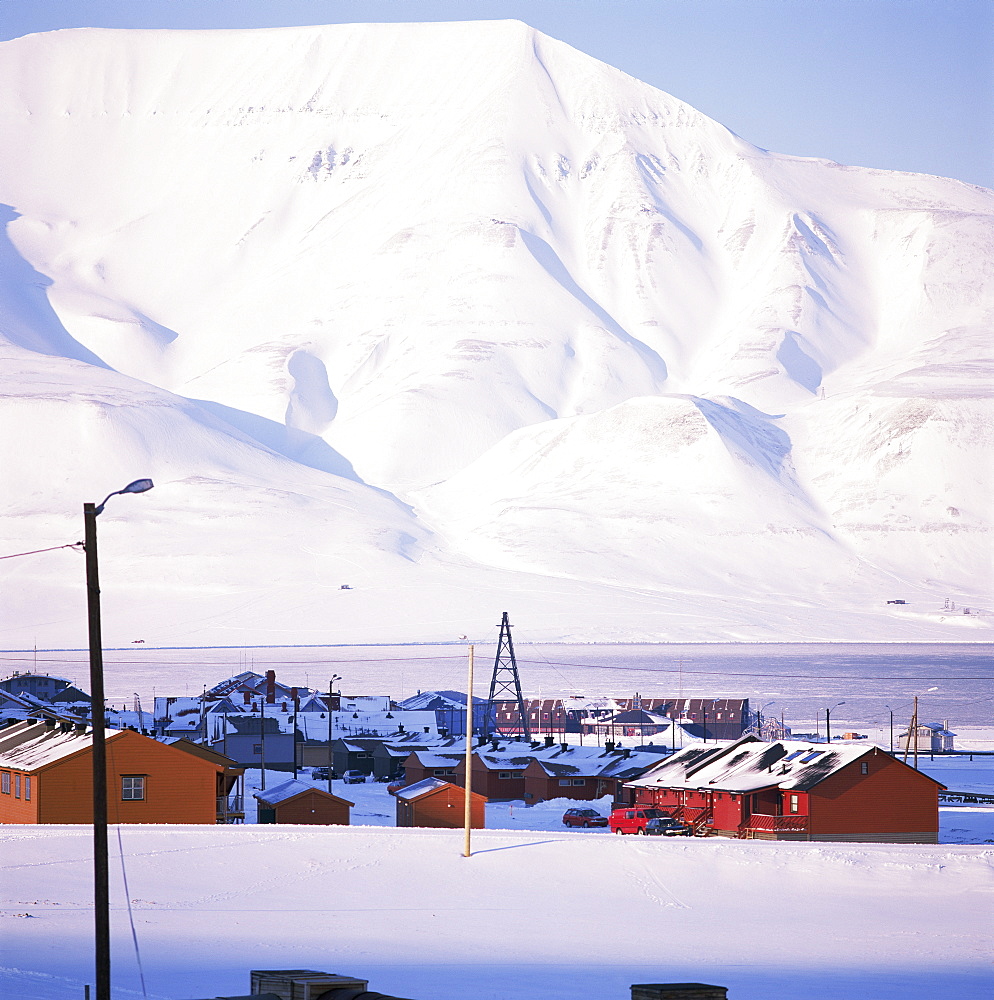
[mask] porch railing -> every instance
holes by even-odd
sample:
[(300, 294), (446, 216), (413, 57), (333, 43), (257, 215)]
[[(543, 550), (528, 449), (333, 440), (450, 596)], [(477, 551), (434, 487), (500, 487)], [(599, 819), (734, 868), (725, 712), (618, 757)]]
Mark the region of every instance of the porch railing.
[(739, 830), (742, 837), (750, 832), (804, 833), (808, 831), (809, 817), (802, 815), (773, 815), (753, 813), (750, 818), (740, 825)]
[(229, 816), (244, 817), (244, 800), (242, 794), (235, 794), (227, 797), (219, 796), (216, 799), (216, 812), (218, 820), (223, 820)]

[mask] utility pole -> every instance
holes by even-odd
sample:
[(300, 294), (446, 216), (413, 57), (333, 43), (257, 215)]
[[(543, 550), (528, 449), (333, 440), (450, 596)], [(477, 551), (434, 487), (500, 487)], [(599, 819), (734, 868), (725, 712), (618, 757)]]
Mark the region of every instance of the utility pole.
[(464, 784), (464, 844), (463, 857), (471, 857), (471, 837), (472, 753), (473, 725), (474, 650), (474, 646), (470, 645), (468, 651), (467, 704), (465, 765)]
[(152, 479), (141, 479), (131, 483), (123, 489), (108, 495), (101, 504), (84, 503), (84, 547), (87, 595), (91, 706), (90, 718), (92, 730), (92, 784), (93, 806), (95, 972), (96, 1000), (111, 1000), (108, 834), (107, 818), (106, 724), (96, 519), (112, 496), (127, 493), (143, 493), (153, 488)]
[(84, 538), (88, 607), (92, 738), (95, 956), (95, 983), (97, 1000), (110, 1000), (111, 977), (110, 972), (109, 879), (107, 814), (107, 783), (106, 766), (104, 685), (102, 651), (102, 638), (96, 524), (97, 509), (95, 504), (84, 503)]
[(503, 612), (498, 645), (490, 687), (483, 731), (483, 737), (488, 737), (492, 731), (499, 731), (496, 722), (494, 705), (496, 696), (503, 694), (513, 695), (517, 705), (523, 738), (527, 740), (531, 739), (530, 731), (524, 705), (511, 635), (507, 611)]
[(266, 788), (265, 763), (265, 716), (264, 712), (265, 700), (265, 696), (263, 693), (260, 697), (260, 754), (261, 774), (260, 789), (264, 791)]

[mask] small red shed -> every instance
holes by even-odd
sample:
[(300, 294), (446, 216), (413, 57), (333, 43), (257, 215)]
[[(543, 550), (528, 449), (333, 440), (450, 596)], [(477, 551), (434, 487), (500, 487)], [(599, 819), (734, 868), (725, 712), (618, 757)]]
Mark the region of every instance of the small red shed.
[(265, 790), (253, 793), (258, 805), (257, 822), (261, 824), (334, 825), (350, 825), (350, 810), (354, 803), (334, 795), (324, 790), (296, 779), (291, 779)]
[[(396, 826), (403, 827), (462, 828), (465, 820), (465, 789), (436, 778), (429, 778), (396, 791)], [(486, 797), (471, 791), (471, 828), (484, 829)]]

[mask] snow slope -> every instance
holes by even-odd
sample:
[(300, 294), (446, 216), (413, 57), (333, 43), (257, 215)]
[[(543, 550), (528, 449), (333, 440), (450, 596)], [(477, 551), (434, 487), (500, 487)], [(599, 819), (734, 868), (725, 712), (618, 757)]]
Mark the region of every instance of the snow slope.
[[(103, 517), (121, 592), (107, 614), (113, 635), (179, 643), (193, 632), (206, 642), (438, 640), (464, 634), (516, 597), (548, 640), (576, 635), (576, 621), (598, 608), (582, 639), (967, 638), (990, 626), (987, 615), (939, 617), (946, 598), (975, 609), (991, 608), (990, 326), (994, 310), (993, 193), (949, 179), (847, 167), (761, 151), (684, 104), (515, 21), (206, 32), (67, 30), (3, 42), (0, 63), (0, 204), (0, 334), (4, 552), (74, 540), (79, 505), (142, 475), (157, 480), (154, 494), (116, 500)], [(64, 552), (2, 569), (3, 644), (80, 645), (79, 567)]]
[[(913, 988), (968, 1000), (990, 996), (991, 852), (963, 846), (823, 845), (618, 838), (584, 831), (531, 833), (493, 830), (474, 833), (472, 858), (462, 858), (462, 831), (244, 826), (234, 828), (122, 827), (129, 893), (148, 992), (154, 1000), (244, 993), (250, 968), (310, 968), (368, 977), (373, 990), (424, 999), (561, 1000), (577, 994), (626, 1000), (630, 983), (703, 981), (729, 987), (730, 1000), (778, 996), (833, 1000), (851, 997), (897, 1000)], [(93, 960), (89, 837), (86, 827), (3, 828), (0, 991), (23, 1000), (65, 1000), (80, 996)], [(112, 925), (115, 996), (140, 996), (118, 858), (112, 857)]]

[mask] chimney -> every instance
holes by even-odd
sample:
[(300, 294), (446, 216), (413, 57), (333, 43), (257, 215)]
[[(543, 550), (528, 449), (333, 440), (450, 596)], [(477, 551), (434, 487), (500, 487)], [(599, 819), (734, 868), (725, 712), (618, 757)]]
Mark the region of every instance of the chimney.
[(248, 706), (251, 702), (251, 692), (247, 690), (243, 692), (243, 704)]
[(46, 729), (50, 730), (54, 730), (57, 721), (53, 718), (49, 717), (44, 720)]
[(604, 744), (604, 748), (605, 752), (613, 752), (615, 749), (615, 741), (606, 740)]
[(550, 735), (546, 735), (544, 739), (544, 743), (545, 747), (550, 748), (554, 745), (555, 741), (554, 736)]
[(83, 736), (86, 732), (86, 728), (87, 728), (85, 723), (76, 723), (74, 728), (76, 735)]
[(563, 752), (567, 751), (569, 748), (569, 744), (566, 742), (562, 742), (561, 744), (560, 742), (560, 747)]
[(276, 675), (274, 670), (268, 670), (265, 675), (266, 685), (266, 704), (275, 704), (275, 691)]

